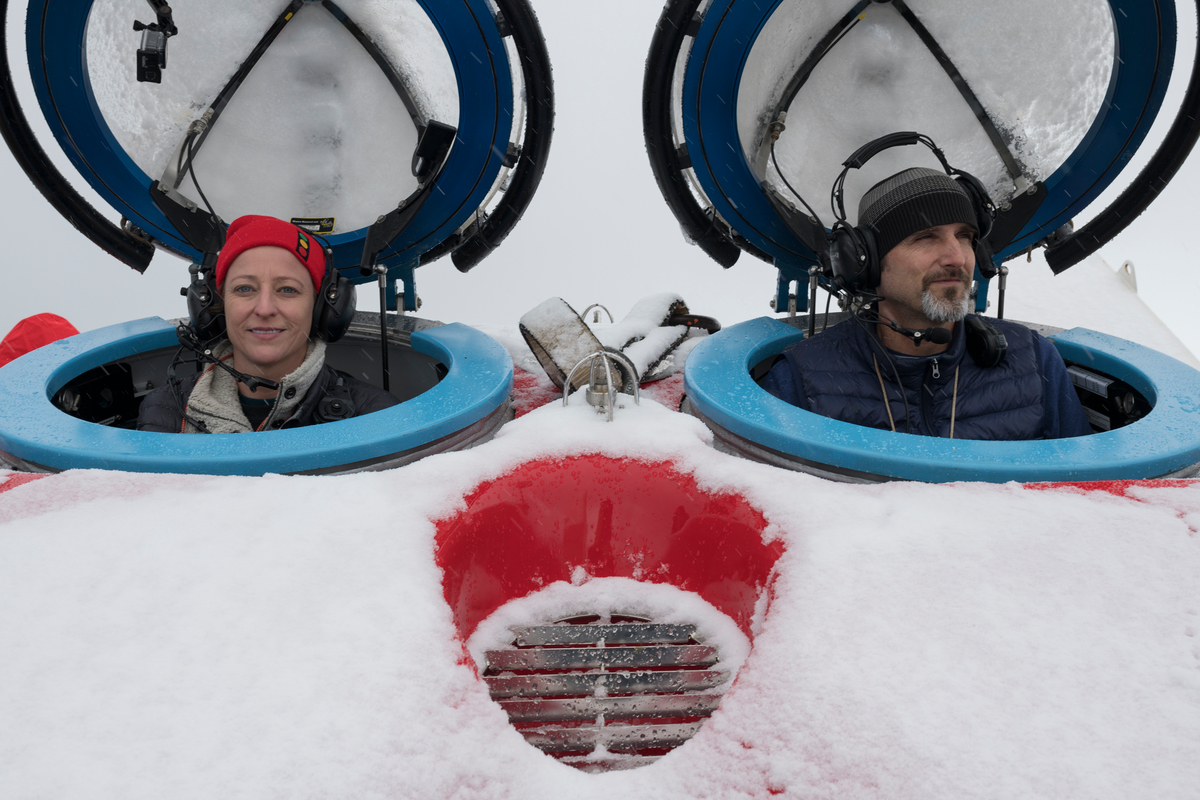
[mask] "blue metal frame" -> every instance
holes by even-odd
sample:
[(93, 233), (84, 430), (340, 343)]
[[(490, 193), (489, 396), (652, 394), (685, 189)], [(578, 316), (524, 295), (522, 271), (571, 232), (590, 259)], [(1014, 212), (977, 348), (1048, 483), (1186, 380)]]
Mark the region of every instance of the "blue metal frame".
[[(422, 254), (439, 244), (461, 227), (482, 203), (500, 171), (512, 129), (513, 113), (512, 74), (507, 52), (486, 0), (418, 0), (440, 33), (456, 73), (460, 106), (457, 138), (435, 190), (405, 232), (379, 260), (411, 284), (411, 267)], [(75, 167), (102, 197), (132, 222), (168, 246), (197, 260), (199, 255), (179, 235), (149, 197), (151, 180), (120, 147), (96, 105), (86, 64), (86, 31), (93, 0), (31, 0), (27, 11), (26, 44), (35, 93), (54, 136)], [(366, 228), (329, 237), (337, 264), (359, 264)], [(375, 279), (352, 268), (344, 275), (358, 284)], [(135, 38), (130, 39), (131, 70)]]
[(761, 318), (734, 325), (701, 343), (689, 355), (685, 372), (686, 393), (698, 412), (714, 424), (756, 444), (808, 462), (899, 479), (930, 482), (1085, 481), (1159, 477), (1200, 462), (1200, 372), (1152, 349), (1080, 327), (1051, 337), (1063, 358), (1090, 366), (1130, 384), (1154, 405), (1150, 415), (1125, 428), (1078, 438), (1040, 441), (998, 442), (941, 439), (873, 429), (829, 419), (784, 403), (757, 386), (748, 374), (751, 367), (803, 338), (803, 333), (776, 319)]
[(315, 471), (368, 461), (426, 446), (486, 418), (504, 404), (513, 389), (513, 366), (508, 352), (496, 341), (474, 329), (457, 323), (412, 333), (412, 348), (442, 362), (449, 372), (437, 386), (397, 406), (360, 417), (322, 425), (253, 434), (188, 435), (140, 432), (111, 428), (79, 420), (57, 409), (49, 399), (70, 380), (101, 364), (177, 344), (174, 324), (155, 317), (116, 325), (65, 339), (34, 351), (0, 368), (0, 449), (29, 462), (57, 470), (95, 468), (131, 471), (242, 475)]
[[(802, 268), (816, 258), (788, 228), (769, 203), (744, 156), (737, 127), (738, 92), (747, 59), (761, 31), (782, 0), (713, 0), (696, 35), (685, 70), (682, 93), (683, 131), (690, 160), (702, 188), (718, 212), (741, 236), (773, 257), (787, 280), (805, 279)], [(1122, 170), (1147, 135), (1164, 98), (1173, 65), (1176, 41), (1176, 18), (1173, 0), (1111, 0), (1116, 39), (1114, 68), (1108, 94), (1101, 111), (1084, 139), (1063, 165), (1045, 181), (1049, 197), (1022, 232), (997, 255), (1000, 261), (1024, 250), (1066, 222), (1100, 194)]]

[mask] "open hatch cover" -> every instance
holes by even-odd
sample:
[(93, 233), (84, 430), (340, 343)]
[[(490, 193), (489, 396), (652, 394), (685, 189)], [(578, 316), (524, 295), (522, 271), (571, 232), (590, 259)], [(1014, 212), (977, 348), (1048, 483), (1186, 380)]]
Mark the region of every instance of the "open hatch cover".
[(521, 215), (538, 184), (549, 146), (553, 107), (548, 58), (538, 24), (524, 0), (372, 3), (365, 0), (280, 0), (274, 3), (244, 3), (237, 0), (180, 0), (171, 4), (142, 0), (31, 0), (28, 7), (26, 48), (36, 96), (58, 143), (89, 184), (125, 218), (121, 231), (91, 212), (47, 162), (23, 117), (6, 71), (4, 135), (31, 179), (78, 228), (137, 270), (146, 268), (149, 242), (197, 261), (223, 240), (223, 226), (209, 222), (208, 206), (224, 224), (245, 213), (264, 213), (295, 221), (326, 237), (345, 276), (359, 283), (373, 279), (357, 270), (373, 224), (407, 209), (400, 231), (394, 223), (378, 260), (408, 284), (414, 267), (452, 251), (459, 269), (466, 271), (497, 246)]
[[(817, 233), (834, 222), (826, 199), (845, 158), (862, 144), (894, 131), (919, 131), (933, 138), (955, 167), (980, 177), (1001, 210), (991, 241), (999, 262), (1045, 242), (1049, 264), (1058, 272), (1078, 262), (1114, 236), (1153, 199), (1182, 163), (1200, 132), (1200, 91), (1195, 75), (1174, 126), (1144, 172), (1110, 208), (1077, 234), (1061, 229), (1100, 195), (1126, 166), (1147, 135), (1165, 96), (1175, 55), (1177, 21), (1172, 0), (1014, 0), (1002, 4), (953, 0), (771, 0), (671, 0), (664, 10), (646, 67), (644, 115), (646, 143), (660, 188), (690, 238), (726, 267), (744, 250), (777, 264), (783, 278), (805, 280), (816, 256), (800, 234), (810, 223), (796, 192), (819, 214)], [(908, 165), (938, 166), (924, 148), (907, 148), (882, 155), (847, 179), (846, 206), (852, 209), (871, 184)]]

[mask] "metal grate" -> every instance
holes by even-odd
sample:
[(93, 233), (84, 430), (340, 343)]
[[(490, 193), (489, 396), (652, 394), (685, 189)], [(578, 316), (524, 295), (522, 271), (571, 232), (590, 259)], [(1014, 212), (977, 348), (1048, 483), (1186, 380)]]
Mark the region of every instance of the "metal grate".
[(716, 648), (697, 642), (695, 625), (656, 624), (635, 617), (578, 617), (549, 625), (512, 628), (514, 639), (511, 649), (487, 651), (484, 678), (493, 699), (506, 711), (512, 724), (532, 745), (573, 766), (592, 773), (645, 766), (691, 738), (718, 706), (729, 673), (714, 669), (720, 658)]

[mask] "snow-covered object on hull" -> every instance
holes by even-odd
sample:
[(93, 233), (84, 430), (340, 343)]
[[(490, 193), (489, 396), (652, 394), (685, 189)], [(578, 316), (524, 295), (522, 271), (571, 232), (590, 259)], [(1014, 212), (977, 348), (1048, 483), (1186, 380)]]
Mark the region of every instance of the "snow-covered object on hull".
[[(714, 330), (720, 329), (715, 320), (689, 315), (687, 306), (678, 294), (664, 293), (640, 299), (619, 324), (610, 319), (608, 327), (600, 325), (600, 310), (595, 311), (596, 331), (562, 298), (550, 298), (524, 314), (518, 324), (522, 337), (555, 386), (562, 389), (574, 367), (593, 354), (605, 350), (622, 353), (630, 360), (637, 378), (643, 382), (657, 380), (675, 372), (682, 363), (685, 353), (675, 362), (675, 350), (688, 338), (692, 325), (703, 324)], [(582, 370), (573, 381), (573, 388), (578, 389), (587, 381), (587, 376)], [(624, 379), (620, 373), (614, 376), (617, 390), (621, 390)]]
[[(576, 311), (561, 298), (554, 297), (544, 301), (521, 317), (519, 328), (524, 339), (556, 387), (563, 389), (573, 367), (590, 355), (604, 349)], [(573, 388), (578, 389), (586, 380), (586, 375), (574, 379)]]

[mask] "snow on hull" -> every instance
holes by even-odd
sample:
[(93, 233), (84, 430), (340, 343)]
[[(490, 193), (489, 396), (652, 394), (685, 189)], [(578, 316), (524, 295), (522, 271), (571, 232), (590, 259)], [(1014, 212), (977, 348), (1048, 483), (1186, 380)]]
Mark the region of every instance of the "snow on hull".
[[(584, 404), (545, 406), (504, 427), (491, 443), (389, 472), (338, 477), (219, 478), (74, 471), (30, 482), (0, 495), (0, 797), (185, 798), (280, 796), (546, 798), (672, 797), (1061, 798), (1191, 797), (1200, 781), (1200, 484), (1127, 488), (1125, 497), (1073, 487), (1038, 492), (1019, 485), (839, 485), (718, 454), (701, 423), (644, 399), (607, 423)], [(783, 543), (770, 608), (757, 624), (752, 651), (716, 715), (692, 741), (652, 766), (628, 772), (589, 776), (557, 763), (522, 742), (469, 666), (445, 601), (434, 553), (435, 523), (458, 513), (471, 489), (536, 459), (589, 454), (672, 464), (705, 491), (740, 493), (767, 519), (766, 538)]]

